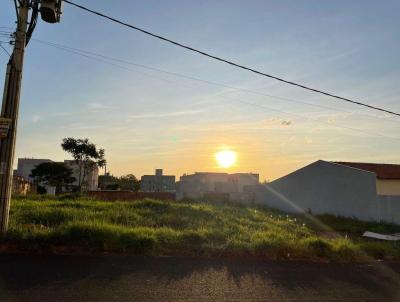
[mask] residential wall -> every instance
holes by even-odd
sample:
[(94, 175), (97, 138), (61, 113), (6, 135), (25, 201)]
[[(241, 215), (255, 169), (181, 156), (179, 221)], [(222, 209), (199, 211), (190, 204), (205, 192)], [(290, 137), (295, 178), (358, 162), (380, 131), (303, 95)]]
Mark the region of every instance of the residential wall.
[(161, 169), (156, 169), (155, 171), (155, 175), (143, 175), (141, 178), (140, 186), (140, 190), (143, 192), (175, 192), (175, 176), (171, 175), (163, 175), (163, 170)]
[(12, 194), (19, 195), (26, 195), (29, 193), (34, 193), (35, 191), (35, 187), (32, 182), (26, 179), (25, 177), (14, 174), (12, 178)]
[(230, 181), (231, 181), (237, 185), (237, 192), (242, 192), (244, 191), (244, 187), (251, 185), (255, 185), (259, 184), (259, 174), (251, 173), (235, 173), (229, 175)]
[(284, 177), (272, 182), (264, 187), (258, 186), (256, 190), (255, 198), (256, 202), (288, 212), (310, 212), (314, 214), (329, 214), (347, 217), (353, 217), (362, 220), (379, 220), (376, 187), (376, 175), (373, 173), (333, 163), (322, 161), (317, 161)]
[[(98, 167), (94, 166), (92, 170), (88, 172), (88, 173), (85, 178), (86, 186), (86, 190), (90, 191), (99, 189), (98, 188)], [(79, 172), (80, 170), (78, 164), (73, 160), (64, 160), (64, 163), (71, 169), (72, 169), (73, 174), (71, 175), (76, 179), (74, 183), (71, 185), (78, 185), (79, 183)]]
[(232, 187), (228, 183), (228, 178), (229, 174), (225, 173), (220, 173), (196, 172), (193, 174), (180, 176), (180, 181), (176, 182), (177, 199), (185, 199), (183, 198), (196, 199), (203, 198), (205, 194), (212, 193), (212, 192), (223, 193), (227, 186)]
[(18, 159), (16, 175), (21, 176), (28, 180), (33, 181), (33, 178), (30, 177), (31, 173), (32, 170), (38, 165), (42, 163), (51, 162), (53, 161), (49, 159), (44, 159), (24, 158), (20, 158)]
[(400, 196), (400, 180), (398, 179), (377, 179), (376, 186), (377, 184), (377, 191), (378, 195), (383, 195)]
[(226, 173), (206, 172), (197, 172), (194, 174), (181, 176), (180, 180), (177, 184), (177, 198), (180, 199), (184, 198), (197, 199), (205, 198), (206, 195), (212, 193), (224, 194), (230, 198), (227, 199), (234, 201), (247, 201), (246, 197), (250, 196), (253, 201), (252, 194), (243, 193), (246, 186), (259, 184), (259, 175), (252, 173), (236, 173), (230, 174)]
[(378, 195), (377, 198), (378, 207), (377, 208), (377, 219), (375, 220), (382, 221), (393, 223), (400, 224), (400, 196), (386, 196)]
[(174, 192), (175, 190), (175, 176), (159, 175), (145, 175), (141, 177), (140, 189), (144, 192)]

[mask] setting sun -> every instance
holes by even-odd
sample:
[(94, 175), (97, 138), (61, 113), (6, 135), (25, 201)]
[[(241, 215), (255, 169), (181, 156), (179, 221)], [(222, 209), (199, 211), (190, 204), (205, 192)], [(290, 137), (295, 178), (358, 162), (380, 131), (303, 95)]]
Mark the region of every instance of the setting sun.
[(233, 151), (229, 150), (222, 150), (224, 151), (219, 151), (215, 156), (218, 164), (220, 167), (227, 168), (231, 167), (236, 163), (237, 153)]

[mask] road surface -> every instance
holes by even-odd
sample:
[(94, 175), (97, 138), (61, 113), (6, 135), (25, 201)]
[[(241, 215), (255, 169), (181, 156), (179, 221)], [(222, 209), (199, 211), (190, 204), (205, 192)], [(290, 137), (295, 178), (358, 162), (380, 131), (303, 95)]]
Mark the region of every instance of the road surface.
[(41, 302), (54, 301), (58, 302), (69, 301), (218, 301), (400, 301), (400, 263), (344, 264), (240, 260), (174, 258), (155, 258), (124, 256), (99, 256), (93, 257), (0, 255), (0, 301), (34, 301)]

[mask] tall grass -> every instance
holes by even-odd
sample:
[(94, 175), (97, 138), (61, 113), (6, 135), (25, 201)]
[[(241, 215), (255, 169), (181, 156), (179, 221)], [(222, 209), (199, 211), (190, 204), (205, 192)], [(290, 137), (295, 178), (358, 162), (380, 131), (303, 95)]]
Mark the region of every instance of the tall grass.
[(50, 200), (43, 198), (35, 200), (31, 198), (19, 198), (12, 201), (10, 216), (10, 226), (6, 241), (17, 246), (21, 249), (53, 249), (57, 247), (78, 247), (90, 251), (101, 251), (137, 254), (162, 255), (247, 255), (277, 259), (313, 259), (317, 258), (343, 260), (362, 259), (366, 253), (375, 257), (400, 258), (400, 249), (399, 245), (348, 239), (342, 237), (328, 238), (324, 237), (315, 226), (311, 226), (302, 219), (281, 214), (261, 207), (232, 204), (222, 204), (144, 200), (136, 202), (107, 202), (83, 199)]

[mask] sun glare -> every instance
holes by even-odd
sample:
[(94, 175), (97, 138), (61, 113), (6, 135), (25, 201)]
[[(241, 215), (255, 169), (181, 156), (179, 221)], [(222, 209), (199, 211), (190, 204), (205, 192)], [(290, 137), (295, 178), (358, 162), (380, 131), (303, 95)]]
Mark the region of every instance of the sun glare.
[(233, 151), (229, 150), (222, 150), (224, 151), (219, 151), (215, 156), (217, 162), (220, 167), (227, 168), (231, 167), (236, 163), (237, 153)]

